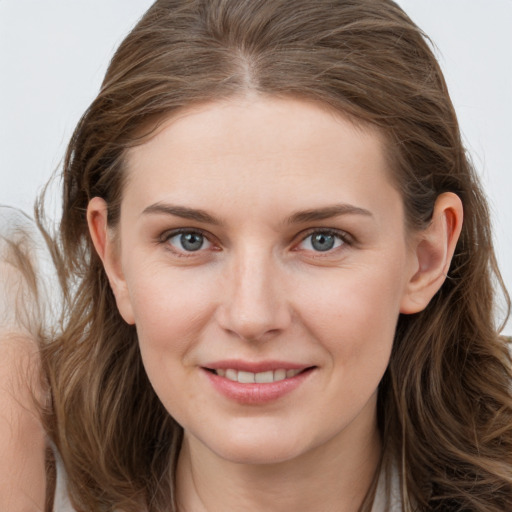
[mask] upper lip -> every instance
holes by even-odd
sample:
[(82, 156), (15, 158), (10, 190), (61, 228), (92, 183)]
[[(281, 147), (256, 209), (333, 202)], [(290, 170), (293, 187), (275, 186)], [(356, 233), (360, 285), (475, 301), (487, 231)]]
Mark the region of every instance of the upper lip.
[(210, 370), (227, 369), (257, 373), (268, 371), (274, 371), (279, 369), (292, 370), (303, 370), (312, 367), (313, 365), (304, 364), (286, 361), (270, 360), (255, 362), (240, 360), (223, 360), (205, 364), (203, 367)]

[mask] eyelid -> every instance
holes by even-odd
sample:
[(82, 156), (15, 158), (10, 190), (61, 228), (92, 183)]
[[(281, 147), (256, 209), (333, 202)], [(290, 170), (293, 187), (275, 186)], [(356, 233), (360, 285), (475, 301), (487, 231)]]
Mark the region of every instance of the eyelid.
[[(208, 250), (221, 250), (218, 242), (212, 234), (200, 228), (194, 227), (182, 227), (171, 229), (165, 231), (157, 237), (157, 243), (166, 244), (167, 248), (175, 254), (179, 256), (192, 256), (201, 254)], [(166, 243), (172, 238), (183, 233), (197, 233), (204, 237), (213, 246), (206, 249), (201, 249), (197, 251), (180, 251)], [(309, 228), (301, 232), (294, 238), (299, 240), (293, 243), (292, 250), (297, 251), (301, 250), (298, 246), (310, 236), (317, 233), (332, 235), (337, 237), (343, 242), (342, 246), (353, 246), (356, 242), (355, 238), (347, 232), (336, 228)], [(324, 255), (332, 254), (336, 249), (325, 251)], [(322, 251), (315, 251), (318, 257), (322, 255)]]
[[(209, 250), (218, 250), (218, 244), (210, 233), (198, 228), (193, 227), (187, 228), (180, 228), (170, 229), (163, 232), (157, 239), (158, 243), (165, 244), (168, 250), (179, 256), (188, 257), (197, 256)], [(170, 239), (181, 234), (198, 234), (204, 237), (212, 246), (204, 249), (200, 249), (196, 251), (190, 251), (180, 250), (168, 243)]]
[[(310, 228), (302, 232), (298, 235), (299, 241), (294, 244), (293, 250), (300, 250), (299, 245), (303, 242), (309, 237), (314, 234), (323, 234), (332, 235), (338, 237), (343, 243), (341, 247), (346, 246), (351, 246), (355, 244), (355, 239), (348, 233), (346, 231), (334, 228)], [(341, 248), (339, 247), (332, 250), (328, 250), (323, 253), (320, 251), (314, 251), (320, 255), (325, 255), (332, 254), (335, 250)]]

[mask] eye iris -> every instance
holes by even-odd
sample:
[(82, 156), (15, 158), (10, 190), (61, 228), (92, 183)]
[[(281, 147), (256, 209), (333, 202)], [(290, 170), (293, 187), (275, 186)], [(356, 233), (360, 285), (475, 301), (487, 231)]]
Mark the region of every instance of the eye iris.
[(312, 235), (311, 242), (313, 248), (318, 251), (327, 251), (333, 248), (335, 243), (335, 239), (333, 235), (328, 234), (324, 233), (319, 233)]
[(200, 250), (202, 246), (204, 241), (204, 237), (197, 233), (185, 233), (180, 236), (180, 242), (183, 248), (188, 251), (195, 251)]

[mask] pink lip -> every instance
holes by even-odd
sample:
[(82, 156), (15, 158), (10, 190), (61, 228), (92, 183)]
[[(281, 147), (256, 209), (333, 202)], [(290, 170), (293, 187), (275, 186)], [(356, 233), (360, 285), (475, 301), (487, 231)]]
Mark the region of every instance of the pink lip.
[[(216, 391), (231, 400), (244, 405), (263, 405), (276, 401), (292, 392), (304, 383), (313, 372), (315, 367), (306, 367), (306, 369), (297, 375), (280, 381), (269, 383), (254, 383), (244, 384), (227, 379), (203, 368), (204, 373)], [(294, 369), (303, 368), (301, 366), (293, 368), (286, 366), (270, 366), (265, 366), (268, 370), (282, 368)], [(258, 372), (250, 369), (246, 370), (239, 368), (235, 365), (235, 369), (257, 373)], [(225, 369), (232, 368), (234, 366), (226, 366)], [(254, 369), (254, 364), (249, 367)]]
[(291, 370), (304, 370), (312, 365), (307, 365), (283, 361), (271, 360), (256, 362), (252, 362), (240, 360), (222, 360), (203, 365), (204, 368), (211, 369), (234, 369), (238, 371), (245, 371), (254, 373), (258, 373), (268, 371), (272, 371), (280, 369)]

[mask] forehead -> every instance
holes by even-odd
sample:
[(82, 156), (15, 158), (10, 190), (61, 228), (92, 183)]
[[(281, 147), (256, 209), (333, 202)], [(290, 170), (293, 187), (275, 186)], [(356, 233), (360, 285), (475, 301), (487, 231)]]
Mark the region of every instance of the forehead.
[(383, 135), (376, 129), (359, 125), (320, 104), (291, 98), (250, 97), (203, 104), (182, 111), (166, 119), (147, 142), (129, 150), (126, 155), (127, 179), (126, 195), (136, 192), (139, 208), (146, 202), (161, 200), (197, 201), (206, 199), (215, 205), (214, 196), (224, 197), (229, 194), (231, 200), (275, 209), (284, 204), (291, 195), (305, 197), (312, 203), (351, 201), (368, 202), (374, 196), (395, 192), (390, 180)]

